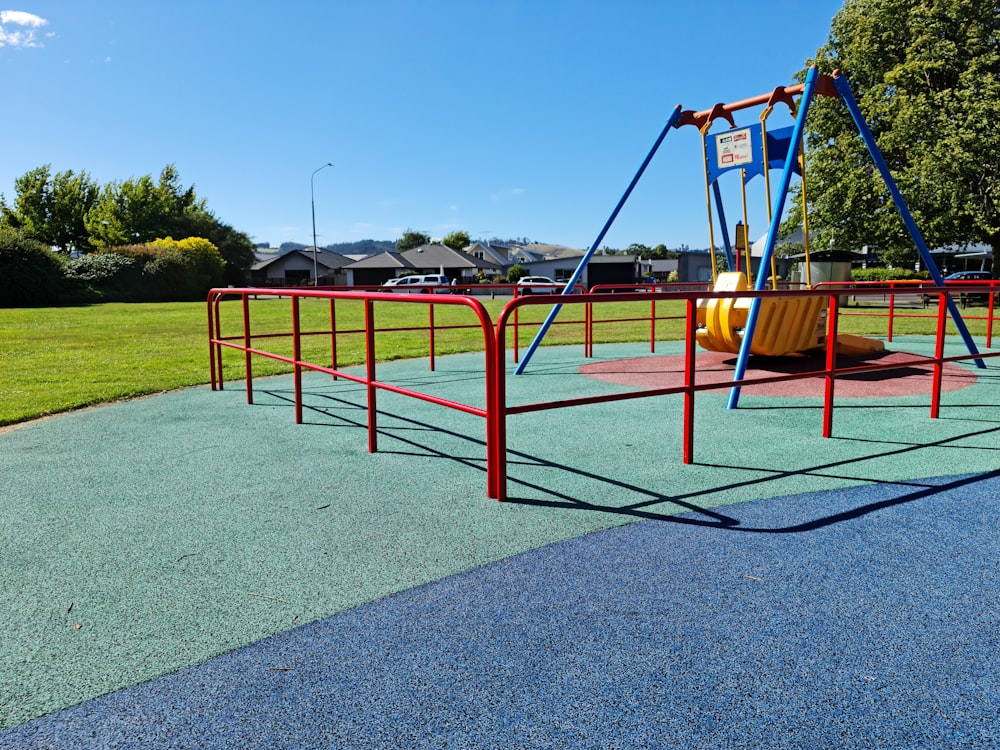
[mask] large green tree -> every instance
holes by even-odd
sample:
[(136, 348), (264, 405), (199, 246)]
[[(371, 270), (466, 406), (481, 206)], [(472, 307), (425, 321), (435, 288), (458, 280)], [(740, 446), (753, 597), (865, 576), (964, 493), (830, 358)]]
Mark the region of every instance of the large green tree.
[(162, 170), (158, 182), (149, 175), (106, 184), (94, 205), (84, 219), (93, 244), (99, 248), (147, 242), (169, 236), (189, 236), (184, 233), (187, 212), (207, 212), (204, 201), (197, 198), (193, 187), (184, 188), (174, 165), (168, 165)]
[(409, 229), (403, 233), (403, 237), (396, 241), (396, 245), (397, 251), (402, 252), (430, 243), (431, 239), (429, 235)]
[[(818, 50), (815, 62), (827, 74), (838, 68), (846, 75), (890, 169), (929, 246), (957, 243), (984, 243), (1000, 254), (1000, 160), (995, 152), (1000, 139), (1000, 14), (996, 0), (847, 0), (833, 20), (827, 44)], [(807, 122), (806, 174), (811, 226), (819, 232), (819, 246), (835, 245), (847, 249), (873, 244), (892, 261), (915, 257), (913, 244), (841, 101), (817, 96)], [(799, 219), (798, 203), (793, 203), (792, 221)]]
[(240, 286), (246, 283), (246, 272), (255, 260), (253, 243), (248, 235), (223, 222), (202, 206), (197, 208), (190, 208), (181, 216), (180, 225), (171, 236), (178, 238), (197, 237), (206, 239), (214, 245), (225, 262), (224, 283)]
[(469, 234), (464, 231), (456, 231), (449, 234), (442, 239), (442, 244), (456, 251), (462, 251), (472, 243)]
[(90, 249), (89, 234), (85, 225), (85, 216), (92, 208), (98, 196), (99, 187), (85, 171), (77, 173), (69, 170), (52, 174), (51, 165), (45, 165), (29, 171), (15, 180), (16, 197), (12, 206), (7, 206), (5, 198), (0, 198), (0, 212), (4, 224), (23, 230), (27, 235), (48, 246), (66, 252), (73, 249), (85, 251)]

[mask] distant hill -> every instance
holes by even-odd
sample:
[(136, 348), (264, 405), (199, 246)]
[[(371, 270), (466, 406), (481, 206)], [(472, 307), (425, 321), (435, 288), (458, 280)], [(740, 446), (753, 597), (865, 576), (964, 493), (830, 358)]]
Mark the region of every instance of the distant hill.
[(359, 241), (347, 243), (337, 243), (326, 245), (324, 249), (344, 255), (355, 254), (375, 255), (385, 252), (396, 252), (396, 246), (394, 241), (382, 240), (365, 239)]
[[(365, 239), (356, 242), (334, 243), (323, 246), (323, 249), (343, 255), (374, 255), (384, 252), (396, 252), (396, 247), (393, 241)], [(300, 250), (310, 246), (301, 243), (293, 242), (282, 242), (279, 248), (279, 252), (284, 253), (294, 250)]]

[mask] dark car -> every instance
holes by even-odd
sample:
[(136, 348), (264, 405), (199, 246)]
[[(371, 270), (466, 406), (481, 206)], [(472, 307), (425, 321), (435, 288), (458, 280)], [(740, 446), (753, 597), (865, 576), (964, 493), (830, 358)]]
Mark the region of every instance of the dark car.
[(955, 285), (959, 287), (959, 296), (961, 304), (963, 308), (968, 304), (987, 304), (989, 295), (986, 293), (962, 293), (961, 287), (977, 281), (987, 282), (992, 280), (992, 274), (987, 271), (964, 271), (951, 274), (945, 277), (946, 286), (950, 282), (965, 282)]
[[(963, 271), (950, 274), (944, 278), (945, 286), (952, 286), (957, 293), (960, 303), (963, 308), (970, 304), (988, 304), (989, 293), (967, 293), (962, 291), (962, 287), (970, 285), (974, 282), (987, 282), (992, 280), (992, 274), (987, 271)], [(936, 297), (928, 295), (923, 295), (923, 301), (925, 308), (928, 304), (936, 301)]]

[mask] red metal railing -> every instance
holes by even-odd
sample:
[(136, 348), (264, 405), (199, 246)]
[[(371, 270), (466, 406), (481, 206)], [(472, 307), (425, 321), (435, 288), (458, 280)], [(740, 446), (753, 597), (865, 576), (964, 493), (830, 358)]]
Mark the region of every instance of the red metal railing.
[[(507, 499), (507, 418), (519, 414), (599, 403), (677, 394), (684, 396), (683, 463), (694, 463), (694, 401), (697, 392), (818, 377), (825, 378), (822, 437), (832, 437), (836, 377), (931, 363), (933, 372), (930, 417), (939, 417), (943, 367), (944, 363), (1000, 356), (1000, 352), (944, 356), (947, 313), (946, 296), (955, 289), (921, 286), (919, 292), (937, 301), (935, 350), (932, 358), (916, 355), (904, 361), (838, 367), (835, 346), (841, 299), (845, 291), (862, 298), (883, 296), (885, 287), (831, 285), (822, 289), (804, 290), (718, 292), (701, 290), (681, 292), (629, 291), (619, 294), (595, 291), (584, 295), (537, 295), (515, 296), (502, 310), (494, 327), (487, 310), (477, 299), (464, 295), (404, 295), (381, 292), (244, 288), (211, 290), (208, 299), (208, 312), (211, 388), (223, 388), (222, 352), (225, 347), (244, 352), (247, 401), (253, 403), (252, 357), (256, 355), (285, 362), (293, 366), (296, 423), (302, 422), (302, 371), (313, 370), (366, 385), (369, 452), (377, 451), (377, 390), (385, 390), (483, 417), (486, 421), (487, 496), (501, 501)], [(588, 309), (614, 303), (682, 302), (684, 306), (684, 385), (542, 402), (507, 404), (507, 331), (517, 325), (518, 312), (522, 307), (549, 306), (557, 302), (566, 306), (582, 304)], [(790, 374), (750, 377), (726, 383), (699, 383), (697, 375), (696, 338), (698, 300), (763, 297), (774, 296), (827, 296), (828, 310), (824, 369)], [(376, 332), (390, 330), (428, 330), (431, 361), (434, 355), (434, 330), (474, 326), (483, 332), (485, 407), (470, 405), (377, 380)], [(252, 333), (249, 299), (259, 297), (289, 298), (291, 333)], [(375, 304), (425, 304), (430, 308), (428, 324), (391, 328), (376, 327)], [(336, 340), (338, 335), (351, 332), (365, 335), (365, 373), (362, 377), (336, 367)], [(302, 331), (298, 306), (304, 297), (330, 300), (330, 330)], [(339, 300), (352, 300), (364, 304), (364, 326), (359, 329), (338, 331), (334, 303)], [(319, 335), (331, 335), (331, 365), (303, 360), (302, 338)], [(476, 324), (436, 326), (432, 309), (438, 305), (469, 307), (476, 317)], [(241, 335), (222, 336), (220, 301), (234, 297), (241, 299), (242, 328)], [(255, 340), (291, 337), (292, 356), (281, 355), (255, 346)], [(993, 286), (980, 282), (968, 286), (968, 292), (980, 292)], [(603, 322), (589, 314), (587, 340), (592, 343), (592, 324)], [(656, 307), (650, 304), (650, 317), (655, 340)], [(990, 303), (988, 317), (992, 328), (993, 307)]]
[[(986, 315), (962, 314), (966, 320), (986, 320), (985, 347), (991, 348), (993, 330), (996, 319), (996, 300), (1000, 292), (1000, 280), (947, 280), (944, 287), (937, 287), (932, 282), (920, 280), (899, 280), (883, 282), (823, 282), (814, 286), (818, 290), (839, 289), (852, 294), (856, 290), (880, 290), (887, 307), (885, 313), (873, 312), (870, 307), (864, 311), (842, 311), (842, 315), (873, 317), (885, 317), (887, 325), (887, 341), (892, 343), (896, 318), (933, 318), (937, 313), (899, 312), (896, 307), (897, 297), (920, 297), (924, 309), (937, 292), (948, 291), (953, 297), (958, 297), (964, 309), (969, 298), (986, 297)], [(878, 297), (878, 293), (864, 296)]]
[[(491, 442), (494, 453), (488, 460), (495, 466), (492, 476), (495, 483), (490, 485), (490, 496), (501, 501), (507, 499), (507, 418), (512, 415), (576, 406), (676, 394), (684, 395), (683, 444), (682, 462), (689, 464), (694, 462), (694, 418), (695, 396), (696, 392), (821, 377), (825, 382), (822, 433), (824, 439), (833, 435), (833, 414), (836, 377), (929, 364), (933, 369), (930, 417), (939, 417), (943, 368), (944, 363), (1000, 356), (998, 352), (944, 356), (947, 309), (945, 301), (949, 290), (935, 287), (924, 288), (921, 292), (937, 299), (937, 321), (934, 357), (915, 356), (908, 360), (841, 367), (837, 367), (836, 346), (840, 299), (844, 289), (838, 289), (802, 290), (677, 293), (629, 292), (622, 294), (595, 293), (584, 298), (566, 298), (562, 304), (598, 305), (608, 303), (682, 300), (685, 304), (684, 385), (645, 390), (512, 405), (507, 404), (506, 365), (503, 343), (505, 328), (519, 307), (537, 304), (551, 304), (551, 300), (518, 299), (508, 303), (497, 319), (497, 346), (495, 390), (491, 408), (496, 412), (492, 424), (496, 432)], [(828, 296), (828, 308), (824, 370), (760, 377), (749, 377), (724, 383), (697, 383), (696, 347), (697, 305), (699, 299), (763, 298), (772, 295), (789, 296)], [(882, 295), (882, 289), (852, 289), (859, 296)]]
[[(657, 336), (656, 329), (658, 321), (675, 320), (685, 317), (675, 315), (657, 316), (656, 297), (649, 297), (649, 315), (636, 317), (595, 319), (593, 315), (593, 305), (587, 305), (585, 311), (585, 357), (593, 357), (594, 337), (594, 326), (600, 324), (614, 324), (649, 320), (649, 331), (650, 353), (655, 353)], [(645, 292), (650, 294), (668, 291), (696, 291), (700, 293), (710, 291), (711, 283), (667, 282), (662, 283), (652, 282), (641, 284), (602, 284), (591, 286), (589, 294), (623, 293), (630, 292)]]
[[(208, 297), (208, 312), (211, 386), (213, 390), (223, 389), (223, 348), (230, 348), (244, 353), (247, 402), (253, 404), (253, 382), (252, 357), (257, 355), (293, 365), (295, 423), (301, 425), (303, 416), (302, 370), (312, 370), (364, 385), (366, 389), (368, 452), (377, 452), (377, 391), (384, 390), (485, 418), (487, 456), (493, 453), (490, 440), (495, 431), (491, 424), (494, 412), (489, 408), (492, 398), (496, 351), (493, 325), (489, 314), (480, 301), (465, 295), (398, 295), (382, 292), (357, 292), (304, 289), (227, 288), (210, 290)], [(376, 369), (377, 360), (376, 333), (391, 330), (421, 330), (420, 326), (400, 328), (377, 328), (375, 318), (375, 304), (421, 304), (429, 306), (430, 358), (434, 356), (434, 331), (458, 326), (434, 326), (433, 311), (436, 305), (466, 307), (475, 315), (483, 335), (485, 399), (483, 408), (378, 380)], [(290, 302), (290, 333), (252, 334), (249, 299), (260, 297), (288, 298)], [(363, 333), (365, 342), (365, 373), (361, 376), (338, 368), (336, 361), (336, 335), (349, 332)], [(329, 300), (331, 314), (329, 331), (302, 331), (300, 317), (300, 300), (309, 298)], [(334, 302), (349, 300), (364, 304), (364, 327), (353, 331), (337, 330)], [(331, 365), (304, 360), (302, 356), (302, 337), (327, 334), (331, 336)], [(222, 336), (220, 304), (222, 300), (235, 297), (241, 299), (242, 333), (238, 336)], [(291, 337), (291, 357), (255, 347), (253, 339)], [(496, 482), (492, 475), (493, 466), (487, 461), (487, 486), (494, 486)]]

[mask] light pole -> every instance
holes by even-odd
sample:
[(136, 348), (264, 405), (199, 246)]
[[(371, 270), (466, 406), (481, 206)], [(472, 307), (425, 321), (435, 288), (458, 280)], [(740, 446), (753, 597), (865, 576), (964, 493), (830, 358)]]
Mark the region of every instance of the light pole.
[(314, 286), (318, 286), (318, 267), (317, 258), (318, 252), (316, 232), (315, 210), (314, 189), (314, 177), (320, 171), (325, 168), (335, 166), (331, 163), (326, 163), (312, 172), (310, 180), (311, 190), (312, 231), (313, 235), (314, 276)]

